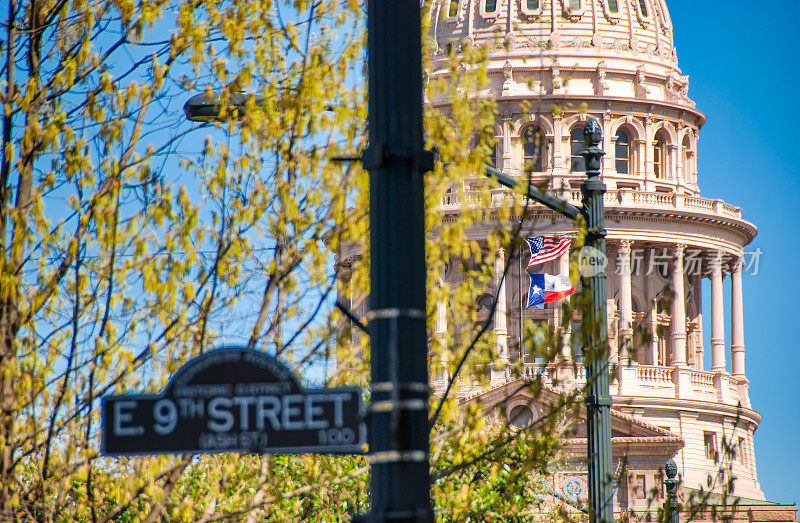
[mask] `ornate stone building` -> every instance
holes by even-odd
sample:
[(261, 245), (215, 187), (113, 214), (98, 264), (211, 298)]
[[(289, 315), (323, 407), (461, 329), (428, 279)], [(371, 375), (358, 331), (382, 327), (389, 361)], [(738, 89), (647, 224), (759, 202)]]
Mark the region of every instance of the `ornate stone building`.
[[(620, 480), (615, 496), (617, 510), (644, 510), (649, 491), (664, 492), (660, 468), (669, 457), (676, 459), (686, 490), (705, 485), (725, 442), (734, 450), (735, 495), (745, 498), (750, 520), (797, 520), (796, 509), (768, 504), (759, 485), (753, 439), (762, 416), (751, 407), (745, 365), (742, 276), (749, 263), (745, 247), (756, 237), (756, 227), (743, 218), (741, 209), (722, 200), (700, 196), (697, 162), (698, 135), (707, 118), (688, 97), (689, 79), (678, 67), (671, 20), (664, 0), (444, 0), (436, 3), (430, 15), (431, 35), (437, 47), (429, 77), (447, 80), (447, 48), (458, 49), (467, 42), (489, 47), (489, 88), (498, 105), (495, 160), (500, 171), (521, 176), (529, 164), (535, 182), (546, 181), (553, 191), (578, 205), (583, 174), (583, 125), (588, 116), (599, 119), (603, 129), (605, 199), (608, 248), (608, 326), (616, 377), (611, 384), (614, 458), (629, 462), (628, 474)], [(503, 286), (488, 290), (498, 301), (494, 325), (500, 370), (493, 372), (490, 388), (467, 391), (463, 399), (506, 409), (511, 418), (530, 420), (537, 417), (537, 406), (518, 391), (518, 380), (502, 369), (504, 361), (521, 361), (527, 373), (556, 373), (565, 383), (586, 383), (581, 364), (553, 368), (525, 358), (520, 322), (559, 322), (559, 307), (523, 309), (528, 280), (522, 270), (513, 270)], [(574, 470), (561, 471), (551, 487), (585, 498), (585, 428), (580, 431), (567, 445), (574, 456)], [(536, 234), (570, 234), (573, 224), (538, 205), (530, 213)], [(462, 203), (455, 194), (442, 200), (442, 213), (458, 213)], [(567, 272), (568, 256), (544, 266), (542, 272)], [(442, 334), (447, 328), (446, 304), (441, 303), (436, 330)], [(710, 346), (704, 345), (703, 310), (710, 311)], [(580, 359), (579, 346), (562, 354), (565, 361)], [(492, 205), (506, 205), (508, 193), (500, 189)], [(448, 99), (431, 99), (427, 102), (447, 111)], [(507, 262), (503, 250), (495, 253), (498, 267)], [(702, 279), (710, 279), (710, 294), (704, 295)], [(640, 343), (637, 331), (649, 333), (649, 340)], [(512, 267), (523, 267), (526, 260), (511, 260)], [(729, 286), (730, 302), (724, 302), (724, 286)], [(572, 329), (580, 329), (580, 318), (573, 318)], [(669, 306), (665, 288), (675, 295)]]

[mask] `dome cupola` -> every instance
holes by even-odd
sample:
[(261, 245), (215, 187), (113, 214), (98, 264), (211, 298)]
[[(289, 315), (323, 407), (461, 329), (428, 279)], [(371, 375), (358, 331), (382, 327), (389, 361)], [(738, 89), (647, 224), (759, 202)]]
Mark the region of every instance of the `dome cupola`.
[(436, 0), (429, 12), (431, 35), (435, 41), (436, 57), (444, 57), (451, 46), (457, 49), (468, 43), (489, 47), (489, 73), (497, 72), (504, 80), (497, 93), (502, 96), (559, 94), (584, 96), (589, 95), (644, 99), (694, 107), (694, 103), (688, 98), (688, 77), (681, 74), (674, 45), (672, 23), (664, 0)]

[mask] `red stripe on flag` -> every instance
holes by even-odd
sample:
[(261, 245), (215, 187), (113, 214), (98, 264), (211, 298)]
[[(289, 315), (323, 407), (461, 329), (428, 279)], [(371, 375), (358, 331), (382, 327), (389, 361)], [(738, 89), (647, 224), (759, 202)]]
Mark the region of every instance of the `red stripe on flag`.
[(545, 292), (545, 298), (544, 303), (548, 303), (559, 300), (568, 296), (575, 292), (575, 288), (574, 287), (568, 290), (557, 292), (553, 291), (549, 291)]

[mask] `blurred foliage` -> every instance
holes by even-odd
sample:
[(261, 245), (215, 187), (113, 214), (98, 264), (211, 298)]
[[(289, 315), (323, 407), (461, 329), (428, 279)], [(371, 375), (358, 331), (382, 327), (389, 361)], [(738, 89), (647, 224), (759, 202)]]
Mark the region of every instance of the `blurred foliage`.
[[(341, 162), (336, 157), (357, 157), (366, 143), (365, 9), (353, 0), (7, 0), (8, 16), (2, 28), (2, 103), (0, 314), (0, 519), (20, 521), (335, 521), (369, 509), (368, 465), (363, 457), (202, 455), (111, 458), (99, 456), (99, 397), (113, 393), (157, 392), (186, 360), (218, 345), (235, 344), (266, 352), (318, 383), (368, 385), (369, 342), (331, 307), (332, 298), (347, 296), (355, 314), (363, 313), (369, 291), (368, 178), (357, 162)], [(446, 57), (446, 71), (426, 84), (427, 99), (448, 98), (446, 109), (426, 109), (426, 145), (438, 152), (440, 161), (427, 177), (429, 330), (434, 333), (437, 313), (444, 312), (449, 329), (430, 338), (430, 374), (457, 378), (448, 396), (432, 398), (431, 460), (437, 515), (443, 520), (519, 520), (570, 516), (540, 488), (559, 461), (559, 444), (577, 411), (578, 390), (563, 395), (529, 427), (515, 427), (497, 406), (458, 402), (476, 385), (485, 385), (498, 355), (491, 327), (496, 305), (481, 313), (477, 297), (500, 286), (523, 245), (521, 225), (530, 206), (522, 194), (500, 193), (482, 175), (486, 152), (495, 146), (496, 105), (487, 87), (486, 50), (465, 44), (439, 51), (426, 39), (425, 68), (430, 73), (435, 52)], [(523, 352), (557, 364), (564, 350), (563, 329), (545, 326), (529, 333)], [(219, 117), (212, 123), (187, 123), (180, 105), (198, 91), (219, 102)], [(559, 383), (541, 374), (515, 382), (532, 403)], [(249, 93), (243, 110), (231, 104), (231, 94)], [(459, 212), (441, 214), (442, 198), (451, 198)], [(521, 360), (508, 368), (511, 376), (525, 376)], [(560, 316), (567, 325), (573, 309), (565, 302)], [(424, 25), (430, 22), (430, 2), (423, 3)], [(495, 253), (504, 250), (506, 264), (495, 264)], [(570, 273), (577, 283), (577, 261), (572, 259)]]

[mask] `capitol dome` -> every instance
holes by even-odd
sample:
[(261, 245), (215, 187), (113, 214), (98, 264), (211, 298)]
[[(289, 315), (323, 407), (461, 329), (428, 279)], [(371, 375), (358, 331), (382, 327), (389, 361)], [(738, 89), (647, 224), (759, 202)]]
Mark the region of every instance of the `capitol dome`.
[[(505, 76), (512, 75), (516, 94), (523, 94), (525, 85), (534, 86), (527, 94), (579, 94), (613, 96), (652, 100), (693, 107), (693, 103), (688, 99), (688, 77), (681, 75), (673, 41), (673, 28), (664, 0), (447, 0), (437, 3), (430, 12), (432, 33), (439, 54), (443, 54), (449, 46), (458, 46), (468, 43), (490, 47), (491, 51), (490, 70)], [(542, 68), (551, 72), (548, 79), (541, 75)], [(567, 77), (574, 82), (564, 82)]]
[[(629, 478), (621, 478), (615, 511), (646, 510), (643, 493), (663, 487), (660, 469), (669, 457), (677, 461), (687, 488), (699, 488), (716, 469), (715, 458), (725, 442), (734, 442), (737, 450), (732, 469), (737, 479), (737, 494), (755, 501), (765, 499), (758, 482), (753, 437), (762, 417), (751, 407), (745, 367), (743, 275), (753, 258), (747, 248), (756, 235), (756, 227), (744, 219), (740, 208), (718, 199), (701, 196), (698, 182), (697, 145), (706, 117), (688, 97), (689, 79), (679, 70), (671, 20), (664, 0), (435, 0), (427, 12), (433, 55), (426, 73), (431, 86), (457, 82), (452, 64), (467, 45), (487, 48), (488, 86), (476, 95), (496, 100), (492, 162), (504, 173), (546, 184), (553, 193), (581, 206), (580, 184), (585, 181), (583, 128), (588, 118), (597, 118), (603, 133), (602, 178), (607, 190), (604, 197), (608, 246), (607, 293), (610, 364), (616, 371), (611, 384), (614, 459), (627, 459)], [(511, 266), (505, 279), (497, 279), (479, 299), (498, 303), (493, 327), (497, 368), (523, 367), (527, 376), (543, 375), (581, 386), (587, 381), (580, 362), (580, 348), (570, 347), (572, 330), (580, 328), (581, 317), (574, 315), (568, 328), (560, 327), (565, 343), (561, 365), (541, 364), (526, 358), (525, 324), (563, 325), (558, 307), (525, 308), (528, 279), (524, 271), (527, 255), (501, 248), (489, 253), (497, 267)], [(521, 378), (510, 371), (492, 371), (489, 387), (465, 388), (463, 400), (515, 410), (529, 400), (512, 395)], [(532, 204), (525, 226), (529, 235), (571, 235), (575, 224), (543, 207)], [(456, 216), (471, 202), (480, 202), (481, 173), (443, 195), (441, 206), (444, 221)], [(495, 188), (482, 224), (469, 235), (488, 251), (487, 231), (510, 226), (494, 210), (514, 199), (507, 190)], [(574, 466), (555, 475), (553, 489), (585, 480), (583, 445), (578, 438), (567, 446), (575, 452)], [(561, 274), (569, 273), (569, 252), (544, 264), (538, 272)], [(437, 305), (435, 336), (442, 337), (449, 330), (446, 299)], [(452, 103), (445, 92), (429, 92), (426, 102), (446, 115)], [(466, 277), (456, 267), (445, 274), (447, 285), (455, 285)], [(448, 383), (446, 374), (434, 378), (433, 390), (440, 390)], [(704, 317), (709, 318), (710, 332), (704, 332)], [(669, 290), (671, 306), (664, 297)]]

